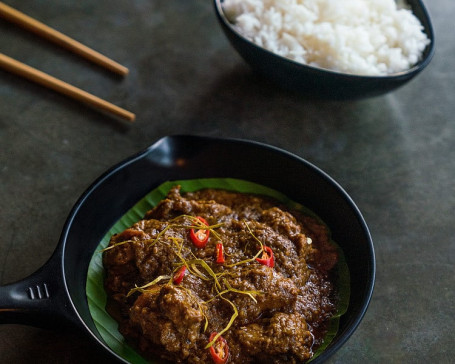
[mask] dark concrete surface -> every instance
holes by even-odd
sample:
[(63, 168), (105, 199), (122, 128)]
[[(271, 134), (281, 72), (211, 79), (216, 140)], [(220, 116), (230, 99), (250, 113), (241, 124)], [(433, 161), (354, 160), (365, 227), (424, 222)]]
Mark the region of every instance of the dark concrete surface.
[[(365, 100), (340, 102), (311, 100), (284, 92), (254, 74), (227, 43), (216, 21), (210, 1), (163, 0), (99, 1), (79, 0), (7, 0), (7, 4), (17, 8), (129, 67), (131, 73), (125, 78), (115, 76), (5, 21), (0, 20), (0, 52), (19, 60), (136, 113), (137, 121), (132, 124), (110, 117), (13, 75), (0, 70), (0, 284), (4, 285), (29, 275), (45, 263), (56, 246), (64, 223), (74, 203), (93, 180), (114, 164), (143, 149), (164, 135), (186, 133), (214, 136), (246, 138), (268, 143), (291, 151), (317, 165), (337, 180), (358, 204), (371, 230), (377, 254), (377, 277), (374, 295), (368, 311), (358, 330), (329, 362), (334, 363), (452, 363), (455, 357), (454, 331), (455, 315), (455, 119), (455, 45), (453, 29), (455, 10), (452, 0), (425, 1), (434, 24), (437, 41), (435, 57), (426, 70), (409, 84), (387, 95)], [(100, 363), (108, 361), (82, 334), (57, 330), (46, 330), (17, 325), (0, 325), (0, 363)]]

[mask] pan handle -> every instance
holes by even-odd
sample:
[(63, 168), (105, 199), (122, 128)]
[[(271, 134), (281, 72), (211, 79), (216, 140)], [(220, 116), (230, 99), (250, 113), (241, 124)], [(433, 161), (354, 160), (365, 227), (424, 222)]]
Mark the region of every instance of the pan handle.
[(78, 322), (71, 317), (72, 308), (64, 284), (63, 274), (60, 264), (59, 254), (55, 254), (47, 263), (34, 273), (27, 277), (19, 281), (4, 286), (0, 286), (0, 324), (22, 324), (45, 328), (53, 328), (71, 325)]

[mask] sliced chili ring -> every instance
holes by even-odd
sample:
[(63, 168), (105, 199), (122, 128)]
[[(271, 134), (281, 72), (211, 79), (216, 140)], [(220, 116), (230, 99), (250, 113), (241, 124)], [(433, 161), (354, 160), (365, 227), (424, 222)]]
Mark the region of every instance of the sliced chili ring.
[(177, 285), (181, 283), (183, 279), (187, 269), (186, 266), (183, 266), (179, 268), (174, 275), (173, 279), (173, 283)]
[(256, 261), (260, 263), (269, 267), (274, 267), (274, 256), (273, 251), (270, 247), (266, 246), (263, 246), (262, 250), (262, 254), (260, 258), (256, 258)]
[(216, 246), (216, 263), (219, 264), (224, 264), (225, 260), (224, 253), (224, 247), (222, 243), (217, 243)]
[[(229, 348), (226, 340), (221, 336), (219, 336), (217, 340), (215, 342), (210, 348), (210, 353), (215, 364), (224, 364), (227, 362), (229, 355)], [(214, 332), (210, 335), (210, 342), (212, 341), (217, 334), (218, 333)]]
[[(211, 232), (207, 229), (200, 229), (196, 230), (191, 228), (190, 233), (190, 237), (194, 245), (199, 248), (203, 248), (206, 246), (210, 233)], [(203, 218), (197, 215), (196, 219), (198, 219), (203, 225), (208, 226), (209, 226), (208, 222)]]

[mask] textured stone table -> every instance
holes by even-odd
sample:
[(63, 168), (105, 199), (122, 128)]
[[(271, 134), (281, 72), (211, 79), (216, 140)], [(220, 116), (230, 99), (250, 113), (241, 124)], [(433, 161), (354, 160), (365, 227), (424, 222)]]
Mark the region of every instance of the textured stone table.
[[(377, 280), (371, 305), (359, 328), (340, 351), (331, 359), (331, 363), (448, 363), (454, 361), (453, 329), (455, 321), (455, 101), (455, 45), (452, 28), (455, 11), (452, 0), (425, 1), (433, 20), (437, 41), (435, 57), (427, 69), (409, 84), (385, 96), (350, 102), (314, 101), (284, 92), (253, 73), (228, 44), (216, 22), (210, 1), (159, 0), (103, 1), (75, 0), (57, 1), (7, 0), (8, 4), (58, 29), (129, 67), (131, 73), (125, 78), (117, 77), (47, 42), (4, 21), (0, 21), (0, 51), (136, 113), (137, 120), (133, 125), (110, 117), (8, 73), (0, 72), (0, 285), (19, 280), (43, 265), (53, 252), (66, 218), (75, 202), (92, 181), (112, 165), (143, 149), (164, 135), (187, 133), (202, 135), (246, 138), (268, 143), (298, 154), (326, 171), (344, 187), (359, 206), (371, 230), (377, 254)], [(107, 360), (83, 335), (55, 330), (51, 331), (16, 325), (2, 325), (0, 329), (0, 363), (100, 363)]]

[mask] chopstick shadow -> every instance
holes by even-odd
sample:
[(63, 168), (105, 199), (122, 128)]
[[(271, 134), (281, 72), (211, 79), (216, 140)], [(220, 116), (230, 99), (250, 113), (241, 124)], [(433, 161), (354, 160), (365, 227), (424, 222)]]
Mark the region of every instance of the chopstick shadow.
[[(89, 60), (66, 49), (51, 41), (44, 39), (36, 34), (26, 30), (3, 19), (0, 19), (0, 34), (4, 37), (9, 37), (13, 40), (15, 44), (20, 44), (24, 50), (30, 47), (41, 50), (45, 53), (52, 55), (56, 58), (74, 65), (79, 68), (88, 70), (88, 71), (101, 74), (105, 77), (107, 77), (114, 81), (121, 81), (124, 77), (90, 61)], [(27, 60), (18, 60), (27, 64)]]
[[(79, 56), (63, 48), (3, 19), (0, 19), (0, 34), (6, 39), (11, 39), (2, 50), (5, 54), (41, 71), (45, 72), (47, 71), (29, 62), (29, 59), (33, 59), (37, 53), (43, 53), (42, 59), (55, 59), (66, 68), (71, 67), (75, 71), (72, 73), (82, 72), (91, 73), (115, 83), (122, 81), (124, 77), (114, 73)], [(60, 108), (61, 104), (70, 111), (80, 115), (85, 115), (87, 119), (109, 126), (120, 132), (124, 132), (129, 129), (128, 122), (110, 114), (92, 107), (87, 104), (76, 101), (44, 87), (0, 69), (0, 76), (4, 82), (12, 88), (20, 89), (20, 93), (31, 93), (42, 99), (46, 99), (51, 102), (58, 102)], [(71, 79), (66, 78), (61, 80), (77, 86)], [(58, 74), (51, 72), (50, 75), (59, 78)], [(91, 92), (89, 89), (84, 91)]]
[[(130, 123), (120, 118), (104, 112), (89, 105), (72, 99), (39, 85), (15, 75), (9, 73), (3, 70), (0, 70), (0, 78), (10, 89), (16, 89), (18, 94), (27, 94), (50, 103), (51, 104), (56, 104), (59, 109), (63, 107), (67, 110), (65, 112), (67, 116), (74, 114), (78, 122), (80, 122), (80, 115), (84, 116), (84, 119), (96, 121), (96, 122), (111, 128), (118, 132), (125, 133), (130, 129)], [(16, 114), (20, 114), (19, 110)]]

